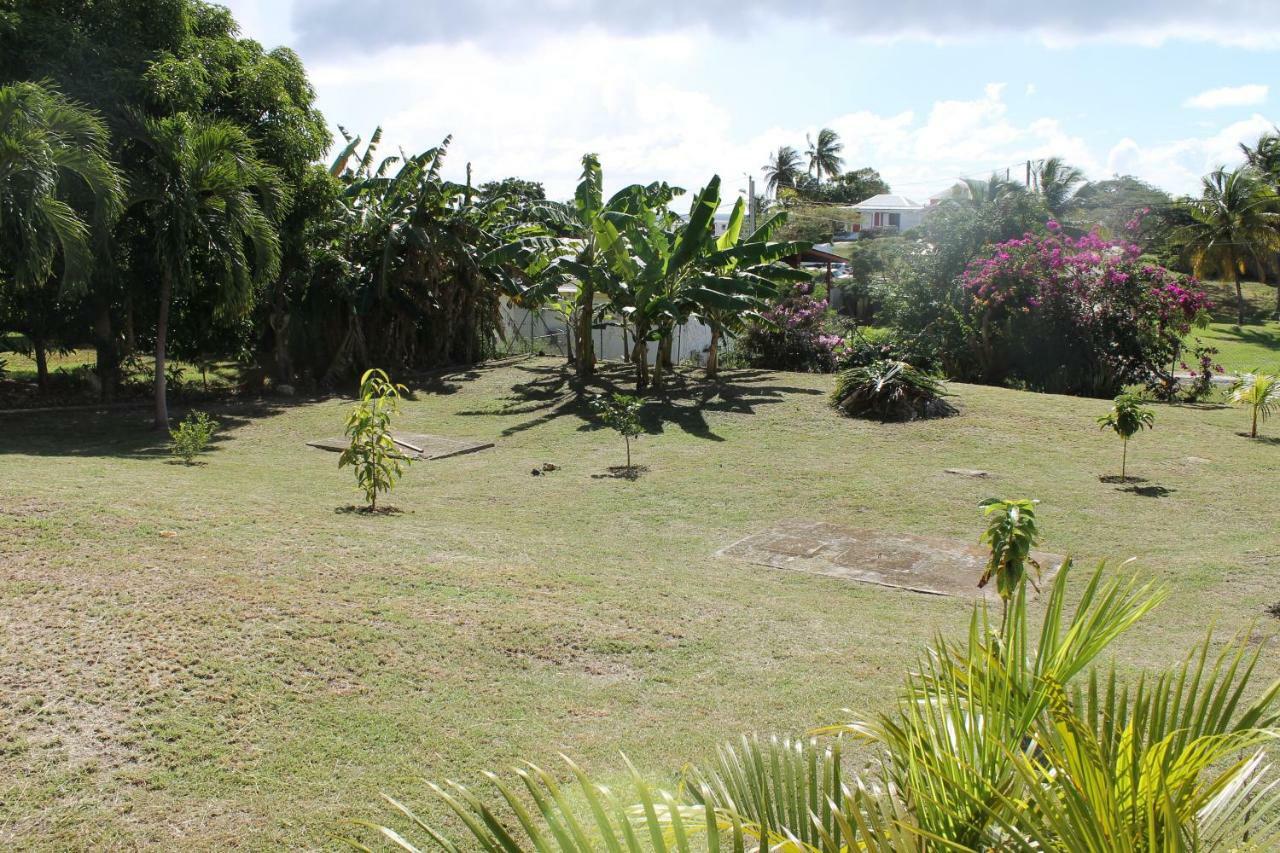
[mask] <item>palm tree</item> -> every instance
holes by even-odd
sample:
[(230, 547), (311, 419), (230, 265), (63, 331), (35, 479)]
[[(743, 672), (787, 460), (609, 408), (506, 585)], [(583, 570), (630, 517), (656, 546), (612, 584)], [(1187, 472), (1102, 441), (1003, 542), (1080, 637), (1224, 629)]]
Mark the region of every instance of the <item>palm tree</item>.
[[(15, 287), (15, 301), (35, 295), (59, 272), (62, 289), (76, 290), (86, 283), (93, 265), (95, 232), (102, 238), (121, 209), (123, 193), (121, 178), (107, 155), (108, 131), (99, 117), (53, 90), (35, 82), (0, 87), (0, 284), (9, 279)], [(40, 385), (43, 390), (47, 383), (46, 341), (41, 333), (42, 320), (37, 316), (29, 317)]]
[(1187, 202), (1186, 209), (1192, 220), (1178, 232), (1194, 272), (1198, 275), (1216, 273), (1234, 282), (1236, 292), (1238, 323), (1244, 326), (1246, 309), (1241, 283), (1241, 277), (1249, 260), (1253, 260), (1261, 276), (1265, 275), (1264, 254), (1280, 250), (1280, 214), (1271, 210), (1276, 197), (1254, 168), (1246, 166), (1235, 170), (1218, 169), (1204, 177), (1201, 199)]
[(202, 285), (214, 288), (218, 314), (239, 317), (251, 307), (254, 286), (276, 276), (280, 263), (280, 246), (271, 218), (283, 199), (283, 190), (276, 171), (259, 160), (250, 139), (239, 127), (224, 121), (202, 122), (180, 115), (158, 120), (136, 117), (137, 136), (146, 158), (131, 206), (146, 223), (160, 280), (155, 349), (155, 428), (167, 429), (166, 347), (170, 307), (176, 292), (192, 290)]
[[(1273, 127), (1272, 131), (1262, 134), (1253, 147), (1241, 143), (1240, 147), (1249, 165), (1258, 171), (1276, 195), (1280, 197), (1280, 128)], [(1280, 284), (1277, 288), (1275, 311), (1273, 315), (1275, 319), (1280, 320)]]
[(808, 144), (807, 154), (809, 162), (809, 170), (820, 183), (824, 175), (829, 179), (839, 174), (843, 166), (843, 159), (839, 156), (844, 147), (836, 132), (828, 128), (824, 128), (819, 131), (816, 143), (806, 134), (806, 140)]
[(770, 155), (770, 160), (762, 167), (766, 180), (766, 191), (776, 193), (782, 186), (789, 186), (794, 187), (803, 173), (801, 166), (801, 159), (799, 154), (793, 146), (782, 146)]
[(966, 202), (974, 207), (981, 208), (999, 201), (1007, 197), (1024, 191), (1022, 185), (993, 174), (988, 179), (963, 178), (952, 190), (952, 199)]
[(1081, 169), (1067, 165), (1060, 157), (1051, 157), (1040, 161), (1032, 175), (1036, 191), (1040, 193), (1048, 210), (1057, 217), (1062, 215), (1077, 186), (1085, 182), (1085, 175)]
[(1256, 438), (1259, 420), (1266, 420), (1275, 412), (1280, 410), (1280, 376), (1254, 371), (1240, 376), (1230, 389), (1230, 398), (1233, 403), (1249, 407), (1251, 414), (1251, 425), (1250, 438)]

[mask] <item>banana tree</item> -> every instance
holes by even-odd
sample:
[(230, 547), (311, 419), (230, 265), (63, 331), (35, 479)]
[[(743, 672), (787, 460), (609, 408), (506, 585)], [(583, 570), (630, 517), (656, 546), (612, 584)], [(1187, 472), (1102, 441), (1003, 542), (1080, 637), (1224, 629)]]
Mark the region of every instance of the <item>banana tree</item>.
[[(748, 239), (740, 242), (743, 206), (740, 200), (730, 217), (730, 229), (718, 239), (714, 232), (714, 215), (720, 204), (720, 177), (715, 175), (695, 198), (687, 218), (682, 222), (669, 214), (647, 209), (632, 218), (624, 242), (611, 254), (631, 300), (631, 315), (636, 331), (636, 346), (632, 354), (637, 367), (637, 388), (662, 388), (666, 371), (671, 368), (672, 331), (691, 317), (714, 318), (713, 337), (739, 319), (756, 315), (776, 293), (774, 281), (790, 272), (773, 266), (777, 261), (803, 251), (809, 244)], [(648, 376), (648, 343), (658, 343), (652, 379)], [(766, 238), (777, 225), (773, 225), (761, 235)]]
[[(583, 170), (572, 202), (565, 205), (546, 204), (534, 222), (489, 254), (487, 260), (498, 265), (514, 266), (520, 274), (512, 296), (523, 306), (533, 308), (555, 301), (566, 301), (571, 307), (572, 347), (577, 375), (584, 378), (594, 375), (596, 360), (592, 332), (601, 309), (625, 310), (626, 300), (617, 270), (616, 253), (623, 233), (633, 216), (662, 207), (683, 191), (661, 183), (627, 186), (606, 201), (602, 191), (602, 171), (598, 156), (589, 153), (582, 158)], [(596, 304), (597, 295), (604, 295), (608, 301), (603, 307)]]

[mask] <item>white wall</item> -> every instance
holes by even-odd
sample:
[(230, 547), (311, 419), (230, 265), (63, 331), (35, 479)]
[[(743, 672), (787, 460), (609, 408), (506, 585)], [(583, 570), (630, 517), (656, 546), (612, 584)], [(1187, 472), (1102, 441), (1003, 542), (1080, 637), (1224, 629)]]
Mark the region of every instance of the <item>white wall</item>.
[[(549, 309), (532, 311), (511, 304), (504, 299), (500, 308), (507, 340), (507, 347), (512, 351), (544, 351), (548, 353), (566, 354), (565, 344), (568, 334), (567, 324), (559, 313)], [(695, 319), (677, 328), (673, 339), (672, 359), (678, 363), (694, 355), (703, 364), (711, 338), (711, 328)], [(609, 326), (595, 331), (593, 335), (597, 359), (625, 361), (623, 330), (618, 326)], [(650, 344), (649, 352), (651, 364), (656, 355), (656, 345)], [(628, 330), (627, 341), (635, 341)]]

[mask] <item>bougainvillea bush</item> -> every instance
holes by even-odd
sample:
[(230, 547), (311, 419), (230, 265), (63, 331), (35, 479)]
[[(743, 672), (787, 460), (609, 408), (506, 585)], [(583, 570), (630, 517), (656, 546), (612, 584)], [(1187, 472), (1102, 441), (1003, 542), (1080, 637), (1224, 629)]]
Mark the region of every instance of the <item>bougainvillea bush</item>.
[(764, 322), (754, 323), (738, 343), (738, 352), (750, 366), (769, 369), (814, 372), (831, 372), (835, 367), (838, 355), (845, 345), (845, 335), (833, 325), (836, 321), (829, 317), (828, 301), (814, 297), (811, 284), (799, 283), (767, 310), (760, 312)]
[(1210, 303), (1198, 283), (1143, 258), (1139, 247), (1130, 241), (1105, 239), (1095, 232), (1077, 237), (1068, 236), (1051, 220), (1045, 234), (1030, 234), (995, 245), (968, 265), (961, 282), (971, 301), (970, 364), (974, 375), (962, 378), (993, 384), (1012, 384), (1042, 391), (1104, 397), (1118, 393), (1125, 385), (1150, 383), (1165, 375), (1181, 340)]

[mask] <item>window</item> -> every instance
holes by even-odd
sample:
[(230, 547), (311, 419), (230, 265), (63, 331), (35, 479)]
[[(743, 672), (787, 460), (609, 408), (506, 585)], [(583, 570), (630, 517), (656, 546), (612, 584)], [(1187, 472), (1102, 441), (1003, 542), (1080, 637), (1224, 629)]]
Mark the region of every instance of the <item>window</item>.
[(896, 228), (900, 226), (900, 214), (896, 213), (890, 213), (888, 216), (888, 223), (890, 227)]
[(882, 227), (883, 223), (882, 219), (884, 214), (881, 212), (875, 212), (874, 217), (874, 227)]

